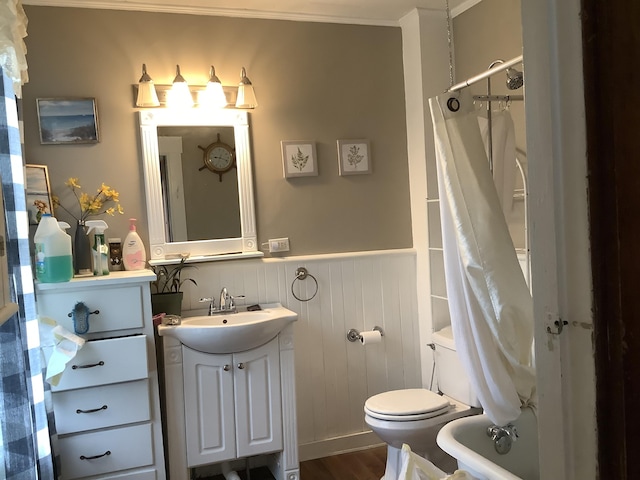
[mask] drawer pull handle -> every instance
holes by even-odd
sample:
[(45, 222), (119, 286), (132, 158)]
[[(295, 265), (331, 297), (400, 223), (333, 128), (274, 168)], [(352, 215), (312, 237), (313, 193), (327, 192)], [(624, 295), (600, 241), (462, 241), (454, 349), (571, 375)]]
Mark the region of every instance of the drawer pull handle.
[(78, 369), (91, 368), (99, 366), (104, 366), (104, 361), (99, 361), (98, 363), (85, 365), (72, 365), (72, 368), (73, 370)]
[(80, 458), (79, 456), (80, 460), (90, 460), (97, 459), (102, 457), (111, 455), (111, 453), (108, 449), (106, 452), (100, 455), (90, 456), (86, 457), (88, 456), (81, 455)]
[(77, 414), (90, 413), (94, 413), (102, 410), (106, 410), (108, 407), (106, 404), (101, 407), (87, 410), (77, 409), (76, 412)]
[[(101, 312), (98, 310), (94, 310), (96, 311), (88, 312), (86, 312), (90, 315), (91, 314), (98, 314)], [(69, 314), (68, 312), (68, 317), (70, 318), (72, 317), (74, 312), (70, 312)]]

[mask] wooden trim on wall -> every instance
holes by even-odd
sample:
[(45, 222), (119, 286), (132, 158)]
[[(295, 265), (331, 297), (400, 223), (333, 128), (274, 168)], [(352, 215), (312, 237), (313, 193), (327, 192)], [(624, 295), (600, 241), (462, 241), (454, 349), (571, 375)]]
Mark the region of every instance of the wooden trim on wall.
[(635, 0), (619, 0), (615, 2), (602, 2), (598, 0), (582, 0), (583, 52), (587, 132), (590, 233), (593, 277), (595, 366), (596, 370), (599, 478), (631, 479), (640, 478), (640, 464), (633, 457), (640, 449), (640, 318), (640, 295), (638, 291), (640, 268), (640, 161), (638, 140), (640, 127), (640, 39), (637, 21), (640, 17), (640, 3)]

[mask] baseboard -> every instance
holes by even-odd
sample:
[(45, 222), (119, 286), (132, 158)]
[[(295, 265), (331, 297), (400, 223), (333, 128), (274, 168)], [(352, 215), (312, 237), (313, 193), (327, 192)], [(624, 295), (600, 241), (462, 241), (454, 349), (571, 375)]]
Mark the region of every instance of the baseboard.
[(377, 446), (382, 446), (385, 444), (371, 431), (366, 431), (322, 440), (299, 445), (299, 461), (304, 461), (365, 449)]

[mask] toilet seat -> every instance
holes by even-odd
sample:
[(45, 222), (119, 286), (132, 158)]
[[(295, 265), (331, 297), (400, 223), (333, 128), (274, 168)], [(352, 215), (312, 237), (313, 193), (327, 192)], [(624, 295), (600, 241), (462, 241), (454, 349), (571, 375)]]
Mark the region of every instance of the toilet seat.
[(425, 389), (405, 389), (385, 392), (370, 397), (365, 403), (364, 410), (367, 415), (381, 420), (398, 421), (411, 421), (422, 420), (435, 417), (443, 414), (447, 412), (451, 409), (451, 404), (447, 398)]

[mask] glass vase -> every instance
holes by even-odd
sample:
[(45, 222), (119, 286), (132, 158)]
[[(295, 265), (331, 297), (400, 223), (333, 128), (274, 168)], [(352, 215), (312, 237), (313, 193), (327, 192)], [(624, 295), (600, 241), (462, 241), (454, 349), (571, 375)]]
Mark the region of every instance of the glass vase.
[(88, 275), (92, 274), (92, 263), (90, 241), (88, 234), (87, 236), (85, 221), (78, 221), (76, 227), (74, 238), (73, 258), (74, 266), (74, 273), (77, 275)]

